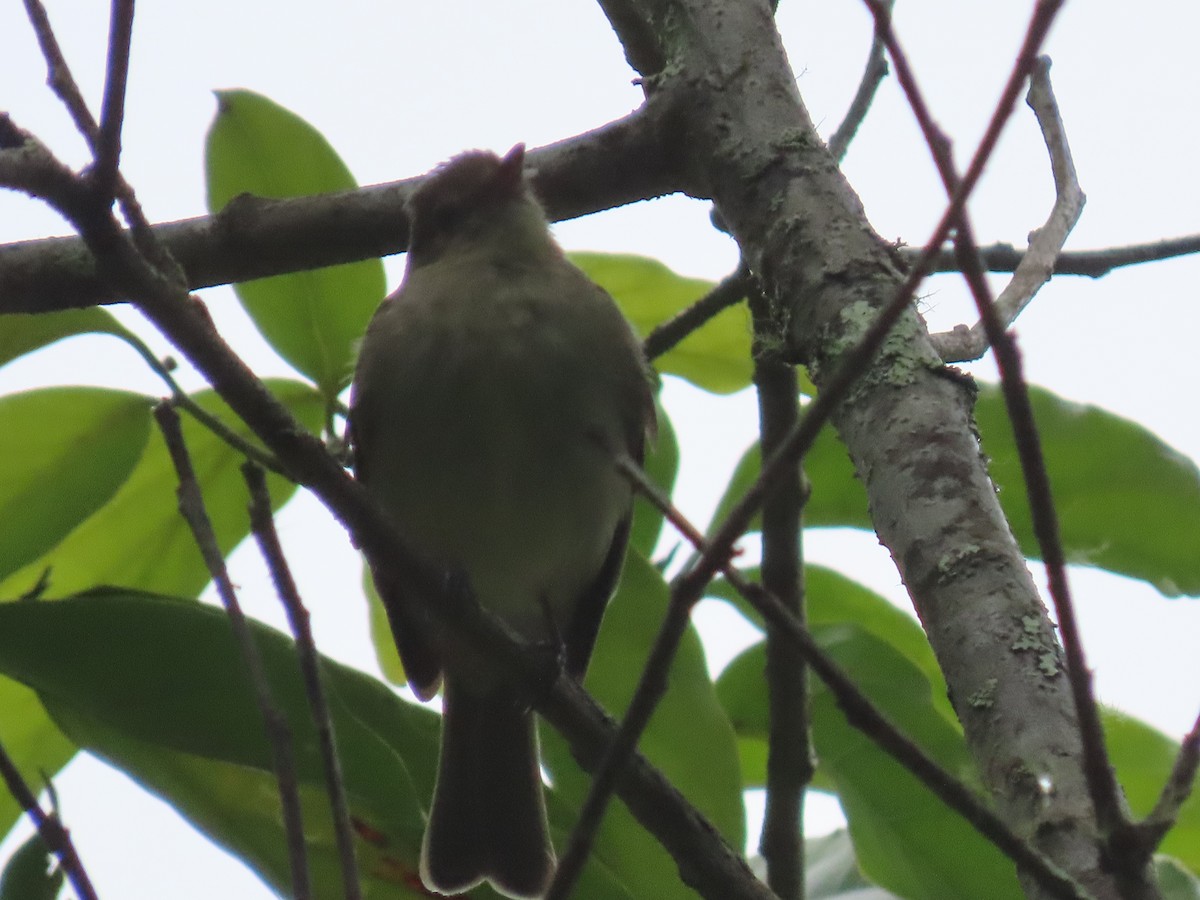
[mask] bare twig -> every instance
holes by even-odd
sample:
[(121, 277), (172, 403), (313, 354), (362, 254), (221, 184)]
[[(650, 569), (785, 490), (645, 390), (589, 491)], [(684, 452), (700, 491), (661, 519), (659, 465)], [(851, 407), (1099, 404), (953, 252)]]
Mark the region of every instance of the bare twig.
[[(865, 69), (855, 94), (842, 121), (828, 142), (829, 153), (839, 162), (843, 160), (852, 141), (870, 109), (878, 89), (889, 72), (884, 44), (877, 29), (873, 36)], [(885, 0), (889, 13), (894, 4), (894, 0)]]
[(1176, 824), (1181, 808), (1193, 791), (1197, 772), (1200, 767), (1200, 716), (1184, 738), (1170, 774), (1153, 809), (1145, 819), (1129, 828), (1124, 840), (1131, 854), (1149, 860), (1168, 831)]
[(251, 462), (241, 468), (251, 496), (249, 509), (252, 529), (268, 567), (294, 636), (306, 694), (317, 733), (334, 827), (335, 839), (343, 877), (343, 892), (346, 900), (360, 900), (362, 893), (358, 875), (353, 832), (331, 716), (323, 682), (320, 659), (310, 626), (310, 619), (289, 568), (275, 527), (271, 503), (263, 470)]
[(23, 0), (26, 10), (48, 67), (48, 84), (65, 106), (77, 129), (94, 150), (98, 133), (98, 126), (70, 72), (69, 67), (58, 43), (45, 8), (39, 0)]
[[(765, 820), (759, 847), (767, 864), (768, 885), (783, 900), (803, 900), (806, 868), (802, 827), (805, 793), (815, 771), (810, 727), (807, 663), (792, 641), (773, 626), (768, 626), (766, 638), (766, 677), (769, 707), (769, 722)], [(800, 465), (780, 479), (762, 506), (762, 581), (764, 589), (778, 599), (802, 627), (806, 621), (804, 594), (802, 511), (806, 498)], [(782, 358), (784, 329), (761, 291), (753, 290), (749, 301), (754, 323), (754, 379), (758, 394), (761, 448), (764, 455), (773, 452), (794, 426), (799, 416), (797, 371)]]
[[(1024, 254), (1012, 280), (994, 300), (996, 313), (1004, 327), (1008, 327), (1054, 273), (1061, 248), (1080, 217), (1086, 199), (1079, 185), (1067, 137), (1049, 79), (1050, 60), (1042, 56), (1032, 74), (1026, 101), (1037, 117), (1050, 157), (1056, 192), (1054, 206), (1045, 224), (1030, 235), (1029, 248)], [(936, 349), (946, 363), (976, 360), (985, 353), (988, 346), (982, 321), (968, 329), (961, 325), (949, 332), (930, 336)]]
[[(1200, 235), (1193, 235), (1101, 249), (1062, 252), (1055, 261), (1053, 275), (1068, 275), (1101, 278), (1121, 267), (1176, 258), (1200, 253)], [(1016, 271), (1027, 251), (1006, 243), (998, 243), (979, 248), (979, 255), (986, 270), (990, 272), (1011, 273)], [(936, 256), (930, 269), (934, 272), (961, 272), (954, 249), (944, 248)], [(920, 253), (918, 249), (903, 247), (897, 251), (907, 260), (915, 260)]]
[(299, 797), (298, 780), (290, 727), (274, 701), (264, 665), (233, 587), (207, 513), (180, 426), (179, 418), (171, 403), (163, 402), (156, 406), (155, 415), (179, 479), (177, 492), (180, 511), (191, 530), (225, 608), (262, 717), (277, 780), (289, 853), (293, 895), (298, 900), (308, 900), (312, 897)]
[(167, 276), (182, 280), (182, 273), (171, 256), (163, 252), (151, 235), (152, 230), (132, 189), (119, 172), (120, 132), (122, 123), (133, 15), (133, 0), (113, 0), (108, 66), (103, 110), (104, 122), (99, 126), (82, 96), (55, 36), (44, 7), (39, 0), (25, 0), (26, 9), (48, 67), (50, 85), (67, 108), (77, 129), (85, 139), (93, 154), (97, 178), (81, 179), (78, 185), (94, 192), (106, 208), (115, 196), (130, 227), (132, 235), (144, 256)]
[(124, 332), (116, 336), (130, 345), (171, 391), (171, 401), (178, 408), (184, 410), (220, 439), (258, 465), (274, 473), (287, 477), (277, 460), (261, 447), (238, 434), (223, 421), (203, 408), (178, 384), (167, 365), (155, 355), (151, 348), (136, 335), (130, 332)]
[(118, 183), (122, 132), (134, 13), (134, 0), (113, 0), (112, 6), (105, 87), (101, 110), (101, 119), (94, 146), (95, 161), (92, 174), (95, 186), (104, 196), (114, 197)]
[(749, 270), (742, 264), (738, 270), (722, 280), (707, 294), (669, 320), (655, 327), (645, 338), (643, 346), (647, 358), (652, 360), (667, 352), (725, 309), (735, 305), (743, 300), (750, 285)]
[(577, 822), (546, 896), (546, 900), (567, 900), (589, 855), (609, 800), (615, 791), (617, 782), (635, 751), (638, 742), (667, 686), (667, 674), (689, 622), (691, 609), (700, 598), (698, 594), (673, 588), (668, 607), (628, 707), (595, 773), (587, 796), (582, 804)]
[[(885, 716), (854, 682), (850, 675), (817, 644), (805, 625), (769, 591), (748, 581), (736, 567), (726, 563), (720, 570), (727, 580), (780, 636), (790, 641), (814, 673), (826, 684), (850, 724), (872, 740), (933, 793), (1018, 864), (1031, 870), (1054, 895), (1073, 900), (1089, 900), (1090, 894), (1019, 835), (959, 779), (950, 774)], [(674, 527), (690, 541), (703, 558), (708, 552), (703, 534), (685, 518), (631, 459), (618, 459), (618, 468)]]
[(82, 863), (66, 828), (62, 823), (56, 810), (46, 814), (1, 742), (0, 745), (0, 776), (10, 794), (30, 817), (47, 848), (56, 855), (80, 900), (98, 900), (98, 896)]
[[(1128, 823), (1108, 755), (1068, 585), (1055, 508), (1019, 353), (996, 311), (965, 210), (959, 208), (954, 217), (959, 260), (983, 322), (986, 335), (995, 352), (1002, 387), (1026, 483), (1034, 530), (1046, 568), (1050, 593), (1056, 609), (1062, 644), (1067, 660), (1067, 674), (1080, 726), (1083, 772), (1102, 833), (1107, 837)], [(949, 153), (948, 141), (935, 125), (879, 0), (868, 0), (886, 42), (901, 85), (918, 120), (948, 194), (956, 199), (982, 169), (978, 153), (961, 181)], [(1036, 53), (1061, 5), (1061, 0), (1040, 0), (996, 112), (1010, 115), (1020, 87), (1037, 65)], [(998, 130), (990, 125), (984, 143)]]

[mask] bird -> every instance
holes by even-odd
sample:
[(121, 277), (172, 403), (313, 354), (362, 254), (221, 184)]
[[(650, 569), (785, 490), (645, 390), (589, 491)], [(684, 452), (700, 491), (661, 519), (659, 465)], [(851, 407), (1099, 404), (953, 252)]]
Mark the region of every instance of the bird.
[[(403, 282), (379, 307), (361, 342), (352, 388), (349, 421), (356, 477), (379, 503), (415, 554), (466, 584), (476, 601), (531, 647), (552, 645), (570, 677), (583, 680), (604, 612), (619, 580), (630, 532), (633, 490), (615, 463), (620, 456), (641, 462), (656, 425), (652, 376), (639, 340), (611, 297), (565, 257), (525, 174), (525, 146), (519, 143), (503, 156), (480, 150), (466, 151), (439, 166), (424, 179), (407, 204), (410, 234)], [(421, 850), (419, 875), (428, 890), (459, 894), (484, 881), (508, 897), (543, 895), (557, 863), (548, 831), (535, 723), (530, 703), (460, 642), (452, 641), (396, 596), (398, 588), (374, 572), (410, 688), (425, 701), (443, 685), (443, 711), (437, 774)]]

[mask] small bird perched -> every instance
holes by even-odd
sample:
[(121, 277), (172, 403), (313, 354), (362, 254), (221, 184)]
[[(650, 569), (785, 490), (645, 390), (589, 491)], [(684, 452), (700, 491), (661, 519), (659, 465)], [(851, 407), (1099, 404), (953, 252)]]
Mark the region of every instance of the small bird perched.
[[(404, 281), (376, 312), (363, 341), (351, 398), (351, 424), (357, 476), (381, 503), (416, 553), (466, 581), (477, 601), (530, 643), (561, 645), (568, 674), (582, 680), (607, 603), (620, 575), (630, 528), (632, 490), (613, 462), (621, 454), (640, 462), (655, 421), (648, 369), (638, 340), (610, 297), (564, 257), (523, 175), (524, 145), (518, 145), (502, 158), (482, 150), (460, 154), (431, 173), (409, 202), (411, 233)], [(446, 894), (462, 893), (485, 879), (505, 895), (530, 898), (544, 893), (556, 861), (547, 830), (534, 718), (527, 702), (459, 644), (453, 646), (394, 597), (394, 589), (377, 575), (377, 583), (411, 687), (420, 699), (431, 698), (444, 676), (444, 713), (438, 774), (422, 848), (421, 877), (428, 888)]]

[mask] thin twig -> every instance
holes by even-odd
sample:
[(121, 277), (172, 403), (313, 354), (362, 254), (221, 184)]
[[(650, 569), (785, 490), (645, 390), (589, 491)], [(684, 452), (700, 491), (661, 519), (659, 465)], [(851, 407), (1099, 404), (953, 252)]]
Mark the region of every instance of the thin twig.
[(155, 415), (179, 479), (177, 492), (180, 511), (190, 528), (226, 611), (262, 717), (277, 781), (289, 853), (293, 895), (296, 900), (308, 900), (312, 897), (299, 796), (298, 779), (290, 726), (274, 701), (264, 665), (237, 597), (210, 521), (183, 436), (178, 415), (169, 402), (156, 405)]
[[(805, 793), (815, 771), (809, 710), (808, 672), (805, 660), (792, 641), (773, 626), (768, 626), (766, 637), (766, 678), (769, 707), (769, 722), (765, 818), (759, 847), (767, 864), (767, 883), (782, 900), (803, 900), (806, 864), (802, 829)], [(762, 505), (762, 585), (803, 626), (806, 621), (801, 520), (805, 496), (802, 470), (799, 465), (780, 479)], [(754, 326), (754, 381), (757, 386), (762, 453), (771, 454), (794, 426), (799, 416), (798, 382), (795, 368), (782, 359), (783, 329), (762, 292), (754, 289), (749, 297)]]
[[(88, 182), (89, 189), (96, 190), (99, 185), (99, 196), (107, 207), (115, 195), (118, 200), (134, 241), (148, 261), (166, 276), (181, 282), (186, 281), (182, 271), (171, 256), (162, 250), (131, 186), (124, 180), (116, 166), (119, 161), (119, 133), (123, 118), (124, 83), (127, 77), (129, 45), (132, 30), (133, 0), (113, 0), (113, 17), (110, 26), (110, 48), (104, 104), (105, 123), (110, 136), (105, 137), (86, 103), (58, 43), (45, 9), (39, 0), (25, 0), (26, 9), (48, 67), (48, 83), (66, 107), (77, 129), (85, 139), (101, 172), (101, 180)], [(110, 164), (113, 168), (111, 174), (106, 171)]]
[(1138, 853), (1148, 861), (1166, 834), (1176, 823), (1181, 809), (1193, 791), (1197, 772), (1200, 767), (1200, 717), (1198, 717), (1188, 734), (1184, 738), (1170, 774), (1153, 809), (1145, 819), (1133, 826), (1128, 840), (1131, 854)]
[(98, 132), (93, 146), (95, 161), (92, 173), (94, 185), (103, 196), (114, 197), (118, 181), (121, 144), (134, 12), (134, 0), (112, 0), (112, 5), (105, 86)]
[(707, 294), (669, 320), (655, 327), (646, 337), (643, 343), (644, 351), (648, 359), (653, 360), (671, 349), (725, 309), (735, 305), (743, 300), (750, 285), (748, 269), (742, 264), (738, 270), (723, 279)]
[(596, 833), (617, 783), (667, 686), (667, 674), (689, 622), (691, 609), (700, 597), (673, 588), (667, 610), (643, 669), (634, 693), (599, 767), (595, 771), (588, 795), (581, 807), (577, 821), (545, 900), (566, 900), (591, 851)]
[[(753, 583), (731, 564), (724, 564), (721, 571), (727, 580), (779, 635), (791, 641), (810, 668), (825, 683), (850, 724), (864, 734), (1016, 863), (1029, 869), (1054, 895), (1073, 900), (1088, 900), (1092, 895), (1018, 834), (958, 778), (948, 772), (889, 720), (854, 682), (851, 676), (819, 646), (805, 625), (768, 590)], [(703, 557), (709, 553), (704, 536), (671, 502), (631, 459), (618, 459), (618, 468)]]
[(311, 629), (309, 613), (304, 605), (285, 557), (274, 522), (272, 507), (263, 470), (252, 463), (246, 463), (241, 468), (251, 496), (249, 509), (252, 530), (268, 567), (294, 636), (305, 689), (317, 733), (331, 809), (337, 850), (341, 867), (345, 900), (359, 900), (362, 896), (355, 853), (355, 847), (347, 797), (336, 744), (336, 737), (323, 683), (321, 663)]
[(48, 67), (48, 84), (65, 106), (77, 129), (94, 151), (98, 131), (98, 126), (70, 72), (67, 62), (55, 35), (45, 8), (39, 0), (23, 0), (26, 10)]
[[(877, 29), (873, 35), (866, 65), (855, 94), (842, 121), (828, 142), (828, 148), (831, 155), (840, 163), (844, 158), (852, 141), (870, 109), (878, 89), (889, 71), (884, 45)], [(894, 4), (894, 0), (885, 0), (889, 13)]]
[[(1062, 252), (1055, 261), (1053, 274), (1057, 276), (1068, 275), (1099, 279), (1119, 268), (1151, 262), (1162, 261), (1200, 253), (1200, 233), (1179, 237), (1099, 249)], [(978, 249), (985, 270), (995, 273), (1014, 273), (1028, 251), (1019, 249), (1009, 243), (996, 243)], [(953, 248), (944, 248), (936, 256), (931, 271), (957, 273), (962, 271)], [(906, 259), (913, 260), (921, 252), (917, 249), (902, 246), (897, 252)]]
[[(1026, 100), (1037, 117), (1050, 158), (1056, 194), (1052, 210), (1044, 225), (1030, 235), (1029, 246), (1009, 283), (994, 300), (994, 307), (1003, 327), (1008, 328), (1053, 274), (1064, 243), (1080, 217), (1086, 199), (1079, 184), (1067, 137), (1049, 79), (1050, 60), (1042, 56), (1033, 71)], [(971, 361), (981, 358), (989, 346), (981, 320), (969, 329), (960, 325), (951, 331), (930, 336), (935, 348), (946, 363)]]
[[(1128, 824), (1108, 754), (1068, 584), (1055, 507), (1019, 352), (996, 312), (965, 209), (955, 214), (956, 244), (963, 273), (974, 298), (989, 342), (993, 347), (1010, 420), (1026, 483), (1033, 527), (1046, 568), (1049, 589), (1058, 618), (1058, 624), (1067, 661), (1067, 675), (1079, 721), (1084, 776), (1096, 813), (1101, 833), (1107, 837)], [(933, 121), (905, 57), (878, 0), (868, 0), (888, 47), (898, 78), (923, 132), (948, 195), (957, 198), (976, 169), (975, 160), (961, 182), (950, 156), (948, 142)], [(998, 109), (1014, 107), (1021, 83), (1031, 75), (1037, 63), (1036, 53), (1061, 5), (1061, 0), (1039, 1)]]
[(284, 477), (289, 477), (279, 463), (268, 451), (238, 434), (223, 421), (202, 407), (178, 384), (167, 365), (155, 355), (149, 346), (133, 333), (123, 333), (118, 336), (133, 348), (166, 385), (171, 393), (171, 401), (176, 407), (184, 410), (220, 439), (258, 465)]
[(30, 817), (47, 848), (56, 855), (80, 900), (98, 900), (98, 896), (75, 848), (67, 828), (63, 825), (57, 812), (46, 813), (1, 742), (0, 744), (0, 777), (4, 782), (10, 794)]

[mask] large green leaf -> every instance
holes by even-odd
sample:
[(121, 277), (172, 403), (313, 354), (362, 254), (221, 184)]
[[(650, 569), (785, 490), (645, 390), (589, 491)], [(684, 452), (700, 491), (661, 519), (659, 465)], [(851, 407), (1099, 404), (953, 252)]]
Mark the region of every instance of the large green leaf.
[[(633, 255), (586, 253), (571, 253), (570, 259), (611, 294), (642, 337), (712, 290), (712, 282), (680, 276), (657, 260)], [(732, 393), (749, 385), (753, 371), (750, 349), (751, 328), (749, 315), (744, 304), (738, 304), (723, 311), (654, 362), (658, 371), (677, 375), (710, 392), (722, 394)]]
[(0, 367), (19, 357), (68, 337), (91, 333), (108, 334), (125, 339), (131, 338), (131, 333), (121, 325), (111, 313), (99, 306), (34, 314), (14, 313), (0, 315)]
[[(6, 604), (0, 607), (0, 669), (34, 688), (60, 724), (78, 743), (114, 763), (169, 802), (212, 838), (241, 856), (278, 890), (287, 888), (287, 863), (275, 781), (265, 732), (227, 620), (219, 609), (174, 598), (103, 591), (60, 601)], [(359, 833), (361, 865), (372, 897), (424, 896), (412, 888), (423, 825), (422, 802), (431, 789), (436, 755), (437, 716), (402, 701), (367, 676), (323, 659), (343, 777)], [(268, 627), (251, 623), (275, 700), (291, 727), (305, 814), (305, 833), (320, 897), (341, 896), (317, 741), (291, 640)]]
[[(1200, 474), (1194, 462), (1137, 424), (1096, 407), (1071, 403), (1041, 389), (1031, 389), (1031, 399), (1043, 445), (1068, 561), (1143, 579), (1167, 596), (1200, 595)], [(1033, 536), (1024, 482), (1000, 392), (991, 386), (982, 389), (976, 417), (994, 480), (1000, 488), (1000, 499), (1024, 552), (1031, 557), (1039, 556)]]
[[(243, 305), (269, 343), (295, 368), (313, 380), (330, 404), (350, 381), (356, 352), (355, 345), (385, 291), (385, 278), (381, 261), (371, 260), (245, 282), (234, 287)], [(263, 96), (244, 90), (218, 91), (218, 112), (207, 136), (206, 163), (209, 208), (216, 213), (237, 195), (247, 193), (271, 199), (349, 190), (357, 186), (352, 174), (324, 137), (306, 121)]]
[[(690, 627), (671, 669), (670, 685), (638, 747), (710, 819), (733, 848), (744, 847), (744, 813), (734, 733), (709, 680), (700, 641)], [(667, 589), (659, 572), (636, 552), (631, 552), (616, 596), (608, 609), (585, 685), (608, 711), (619, 716), (627, 707), (666, 609)], [(610, 873), (635, 897), (679, 898), (695, 896), (678, 878), (677, 869), (664, 850), (643, 831), (623, 805), (613, 803), (606, 814), (589, 868)], [(591, 782), (580, 770), (561, 739), (548, 728), (542, 728), (543, 756), (556, 788), (550, 806), (552, 830), (565, 838)]]
[(145, 449), (150, 431), (150, 399), (137, 394), (96, 388), (46, 388), (0, 397), (0, 457), (4, 466), (4, 477), (0, 481), (0, 521), (7, 523), (0, 531), (0, 579), (50, 551), (80, 523), (106, 504), (127, 480)]
[[(1139, 425), (1098, 408), (1071, 403), (1041, 388), (1030, 388), (1059, 519), (1063, 545), (1069, 561), (1148, 581), (1165, 596), (1200, 595), (1200, 473), (1194, 463)], [(803, 462), (814, 489), (805, 510), (806, 526), (838, 526), (871, 529), (865, 492), (839, 439), (826, 427)], [(1001, 502), (1024, 553), (1036, 559), (1039, 552), (1033, 535), (1023, 479), (1000, 391), (996, 386), (982, 385), (975, 411), (983, 446), (991, 461), (990, 472), (1000, 491)], [(757, 477), (762, 466), (757, 443), (741, 459), (713, 518), (714, 529)], [(752, 528), (761, 527), (756, 516)]]
[[(101, 585), (116, 585), (179, 595), (197, 595), (210, 579), (190, 532), (178, 512), (175, 494), (178, 479), (160, 436), (152, 437), (132, 473), (108, 502), (50, 550), (0, 582), (0, 597), (20, 595), (30, 589), (48, 569), (52, 593), (59, 595), (73, 593)], [(229, 553), (248, 533), (247, 492), (239, 469), (244, 457), (185, 413), (183, 431), (222, 552)], [(322, 421), (324, 401), (311, 387), (297, 382), (271, 381), (269, 387), (303, 424), (316, 431)], [(194, 395), (198, 404), (221, 419), (243, 438), (253, 440), (249, 430), (211, 390)], [(276, 509), (292, 495), (296, 485), (276, 475), (267, 480)]]
[[(812, 698), (812, 734), (818, 757), (821, 784), (833, 787), (845, 811), (860, 865), (870, 880), (901, 896), (926, 900), (957, 900), (964, 897), (1021, 898), (1013, 864), (858, 730), (852, 728), (824, 685), (815, 680)], [(823, 648), (853, 676), (861, 688), (908, 735), (945, 768), (969, 784), (977, 780), (961, 732), (934, 703), (930, 683), (922, 672), (890, 645), (856, 624), (814, 626), (813, 633)], [(740, 733), (765, 740), (769, 723), (764, 682), (765, 653), (761, 643), (743, 653), (723, 672), (718, 683), (718, 693)]]

